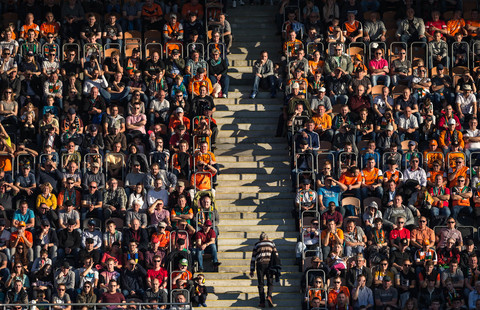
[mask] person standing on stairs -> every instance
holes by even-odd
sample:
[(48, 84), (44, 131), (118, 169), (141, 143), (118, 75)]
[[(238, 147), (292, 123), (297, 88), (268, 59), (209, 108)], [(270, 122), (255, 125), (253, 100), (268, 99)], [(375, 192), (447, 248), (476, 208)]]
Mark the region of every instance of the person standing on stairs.
[[(257, 271), (258, 287), (260, 300), (259, 307), (265, 307), (265, 302), (266, 300), (270, 308), (274, 306), (272, 298), (273, 286), (273, 277), (270, 271), (270, 261), (274, 259), (278, 254), (277, 250), (273, 241), (270, 241), (266, 233), (262, 232), (260, 235), (259, 240), (255, 245), (252, 254), (251, 262), (250, 267), (250, 277), (254, 277), (255, 267)], [(265, 276), (267, 281), (267, 297), (265, 297), (264, 286), (264, 280)]]

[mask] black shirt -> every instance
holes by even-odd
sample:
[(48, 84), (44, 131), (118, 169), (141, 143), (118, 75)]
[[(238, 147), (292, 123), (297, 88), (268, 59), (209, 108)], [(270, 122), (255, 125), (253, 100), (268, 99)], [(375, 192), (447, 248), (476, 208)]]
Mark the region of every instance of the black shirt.
[(91, 26), (87, 23), (84, 24), (81, 28), (80, 32), (84, 32), (86, 37), (87, 37), (92, 33), (96, 34), (99, 32), (101, 32), (101, 29), (98, 23), (96, 21), (93, 26)]

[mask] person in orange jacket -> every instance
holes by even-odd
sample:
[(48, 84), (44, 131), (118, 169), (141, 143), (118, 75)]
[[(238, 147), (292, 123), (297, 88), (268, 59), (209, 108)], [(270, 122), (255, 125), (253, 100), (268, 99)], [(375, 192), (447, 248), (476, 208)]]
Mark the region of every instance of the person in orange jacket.
[(207, 88), (208, 94), (212, 94), (213, 90), (213, 87), (211, 81), (206, 75), (206, 71), (204, 68), (201, 68), (197, 69), (197, 74), (191, 79), (190, 80), (188, 88), (188, 92), (193, 95), (198, 96), (200, 93), (200, 87), (203, 85), (207, 86)]

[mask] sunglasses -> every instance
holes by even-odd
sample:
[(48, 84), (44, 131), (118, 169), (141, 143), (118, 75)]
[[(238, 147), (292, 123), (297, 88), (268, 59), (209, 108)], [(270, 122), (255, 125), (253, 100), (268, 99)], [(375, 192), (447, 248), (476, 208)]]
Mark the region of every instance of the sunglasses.
[(418, 222), (426, 222), (426, 220), (421, 220)]
[(91, 186), (88, 188), (95, 189), (98, 187)]

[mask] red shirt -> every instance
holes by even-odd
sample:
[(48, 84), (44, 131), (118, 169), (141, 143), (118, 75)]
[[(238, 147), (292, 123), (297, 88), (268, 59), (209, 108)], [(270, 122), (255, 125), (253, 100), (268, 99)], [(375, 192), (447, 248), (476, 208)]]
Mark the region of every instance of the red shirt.
[(201, 240), (201, 244), (203, 244), (208, 243), (213, 237), (213, 239), (217, 237), (216, 236), (215, 232), (211, 227), (210, 229), (205, 235), (205, 231), (204, 233), (203, 229), (197, 232), (195, 239), (195, 241), (199, 239)]
[(410, 239), (410, 232), (408, 229), (404, 228), (401, 230), (395, 229), (390, 232), (390, 240), (401, 239)]
[(161, 267), (158, 271), (157, 271), (153, 269), (149, 269), (147, 272), (147, 278), (154, 279), (158, 279), (160, 283), (160, 285), (163, 283), (164, 279), (168, 277), (168, 275), (167, 270)]
[[(446, 30), (447, 27), (444, 21), (440, 20), (439, 20), (435, 22), (434, 21), (430, 21), (426, 23), (425, 28), (426, 32), (432, 36), (434, 36), (433, 35), (435, 31), (431, 28), (434, 27), (438, 29)], [(443, 34), (440, 35), (443, 37)]]

